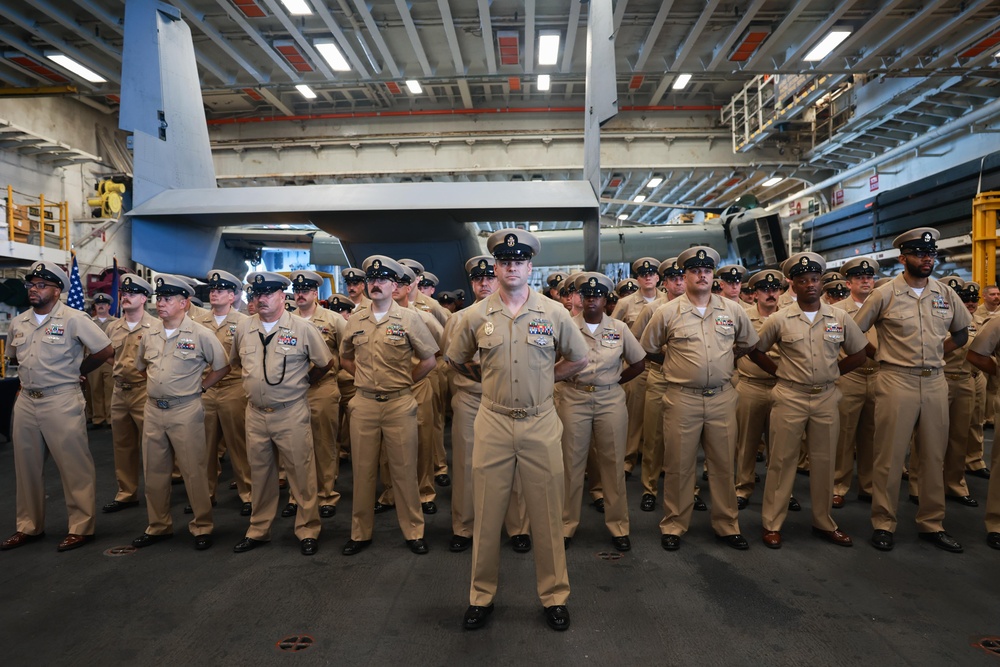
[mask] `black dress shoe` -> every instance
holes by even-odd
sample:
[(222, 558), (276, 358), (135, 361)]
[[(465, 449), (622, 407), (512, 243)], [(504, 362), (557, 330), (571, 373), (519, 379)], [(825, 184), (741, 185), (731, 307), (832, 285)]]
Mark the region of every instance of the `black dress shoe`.
[(171, 477), (171, 485), (179, 485), (179, 484), (183, 483), (183, 478), (179, 476), (177, 477)]
[(298, 507), (297, 504), (289, 502), (281, 511), (281, 516), (286, 518), (289, 517), (294, 516), (297, 512)]
[(811, 475), (810, 474), (810, 470), (809, 469), (801, 468), (797, 468), (796, 472), (800, 475), (807, 476)]
[(738, 495), (737, 500), (737, 509), (742, 510), (746, 509), (749, 503), (749, 499), (744, 497), (739, 497)]
[(871, 543), (876, 549), (883, 551), (889, 551), (893, 549), (894, 545), (894, 537), (892, 532), (884, 530), (878, 529), (873, 532)]
[(564, 631), (568, 629), (570, 625), (570, 617), (566, 605), (555, 605), (544, 608), (544, 613), (547, 625), (552, 629), (558, 631)]
[(239, 553), (244, 553), (267, 543), (266, 541), (258, 540), (246, 537), (234, 546), (234, 552)]
[(597, 498), (591, 503), (594, 508), (600, 513), (605, 513), (605, 502), (604, 498)]
[(324, 505), (320, 507), (320, 511), (319, 513), (321, 518), (331, 518), (335, 516), (336, 512), (336, 506), (332, 505)]
[(449, 543), (449, 551), (456, 553), (462, 552), (468, 549), (472, 543), (472, 537), (465, 537), (457, 535), (453, 535)]
[(7, 539), (0, 543), (0, 550), (10, 550), (41, 539), (45, 536), (44, 531), (34, 535), (30, 535), (19, 531), (16, 532)]
[(427, 502), (422, 502), (421, 505), (422, 512), (425, 514), (430, 515), (436, 514), (438, 510), (435, 501), (429, 501)]
[(464, 615), (463, 624), (464, 629), (469, 630), (476, 630), (485, 627), (489, 617), (493, 613), (494, 606), (492, 603), (488, 606), (478, 606), (470, 605)]
[(194, 538), (194, 548), (197, 550), (206, 550), (212, 546), (212, 540), (210, 534), (204, 534), (202, 535), (196, 535)]
[(911, 494), (907, 497), (912, 504), (919, 505), (919, 496)]
[(315, 555), (318, 550), (318, 540), (314, 538), (305, 538), (300, 541), (300, 550), (302, 554), (308, 556)]
[(670, 551), (674, 551), (680, 548), (681, 541), (679, 536), (670, 534), (663, 534), (661, 537), (661, 545), (664, 550)]
[(640, 507), (641, 511), (650, 512), (654, 511), (656, 502), (656, 497), (652, 494), (644, 493), (641, 498)]
[(240, 512), (240, 516), (251, 516), (252, 512), (252, 503), (248, 502), (242, 504)]
[(962, 553), (963, 547), (951, 536), (942, 530), (937, 532), (922, 532), (918, 534), (920, 538), (933, 544), (937, 547), (944, 550), (955, 553)]
[(793, 497), (791, 497), (788, 506), (788, 510), (796, 512), (801, 511), (801, 506), (799, 502)]
[(444, 487), (448, 487), (451, 483), (450, 478), (448, 474), (440, 474), (435, 476), (435, 482), (437, 486)]
[(694, 495), (693, 508), (696, 511), (707, 511), (707, 506), (705, 502), (701, 498), (699, 495)]
[(979, 503), (973, 497), (968, 495), (962, 496), (947, 495), (946, 498), (968, 507), (978, 507)]
[(717, 538), (726, 543), (730, 547), (737, 550), (745, 550), (749, 549), (749, 542), (740, 534), (736, 534), (732, 535), (717, 535)]
[(571, 539), (573, 538), (564, 536), (563, 541), (564, 539), (564, 550), (569, 548), (571, 544)]
[(114, 513), (129, 508), (139, 506), (139, 501), (122, 501), (114, 500), (102, 507), (102, 512), (107, 513)]
[(756, 455), (756, 462), (761, 463), (759, 462), (764, 462), (765, 458), (763, 452), (758, 451)]
[(532, 547), (530, 535), (526, 534), (521, 534), (517, 535), (511, 536), (510, 541), (513, 550), (518, 553), (525, 553), (530, 552)]
[(625, 552), (631, 550), (631, 545), (630, 541), (629, 536), (625, 535), (625, 536), (616, 537), (612, 536), (612, 544), (614, 549), (620, 552)]
[(707, 470), (703, 470), (702, 476), (702, 480), (704, 481), (708, 481), (708, 474)]
[(975, 470), (966, 470), (966, 474), (969, 475), (978, 477), (989, 480), (991, 476), (990, 468), (982, 468)]
[(996, 532), (989, 532), (987, 536), (987, 542), (988, 546), (994, 549), (1000, 550), (1000, 533)]
[(231, 490), (235, 490), (237, 489), (237, 485), (236, 481), (231, 481), (229, 484), (229, 489)]
[(132, 546), (138, 548), (142, 548), (150, 546), (159, 542), (173, 538), (173, 534), (171, 533), (152, 535), (145, 533), (139, 537), (132, 540)]
[(384, 504), (380, 502), (376, 501), (374, 507), (374, 513), (379, 514), (387, 512), (395, 509), (395, 505)]
[(871, 494), (859, 491), (857, 497), (859, 501), (871, 504), (873, 500), (873, 498)]
[(357, 554), (371, 545), (372, 540), (366, 540), (356, 541), (352, 539), (345, 544), (342, 550), (343, 555), (350, 556)]
[(427, 554), (428, 550), (426, 543), (423, 539), (419, 539), (407, 540), (406, 542), (412, 553), (420, 555)]

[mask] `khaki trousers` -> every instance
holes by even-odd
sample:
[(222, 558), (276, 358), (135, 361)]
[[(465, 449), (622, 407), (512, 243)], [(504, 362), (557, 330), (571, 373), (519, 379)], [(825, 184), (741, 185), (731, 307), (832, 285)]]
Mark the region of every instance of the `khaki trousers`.
[(737, 433), (735, 416), (736, 394), (730, 383), (726, 383), (711, 396), (690, 393), (677, 385), (669, 385), (663, 397), (663, 418), (665, 442), (664, 455), (664, 516), (659, 525), (662, 534), (682, 535), (688, 530), (694, 503), (697, 450), (700, 443), (704, 449), (711, 497), (711, 523), (716, 535), (725, 536), (739, 533), (738, 514), (733, 471)]
[(625, 409), (625, 392), (621, 385), (593, 392), (587, 392), (570, 385), (565, 385), (557, 408), (563, 427), (561, 442), (563, 459), (565, 495), (563, 514), (563, 537), (573, 537), (580, 523), (585, 471), (589, 453), (593, 452), (599, 478), (602, 482), (605, 502), (605, 524), (613, 537), (627, 536), (629, 532), (629, 521), (623, 464), (628, 423)]
[(114, 500), (122, 502), (138, 502), (138, 487), (141, 468), (141, 440), (146, 400), (145, 383), (133, 385), (128, 390), (115, 386), (111, 403), (111, 422), (115, 475), (118, 489)]
[[(434, 441), (433, 386), (427, 377), (411, 387), (412, 396), (417, 403), (417, 432), (418, 444), (416, 470), (419, 497), (421, 503), (434, 501), (436, 497), (436, 488), (434, 482), (435, 466)], [(395, 505), (393, 489), (393, 478), (390, 472), (386, 449), (382, 449), (379, 459), (379, 476), (383, 485), (383, 490), (377, 501), (387, 505)]]
[[(328, 375), (324, 379), (310, 387), (306, 394), (309, 406), (317, 479), (317, 502), (319, 506), (336, 506), (341, 497), (340, 493), (335, 490), (335, 485), (339, 475), (340, 458), (337, 448), (337, 430), (339, 422), (340, 398), (338, 383), (333, 376)], [(298, 504), (296, 497), (290, 493), (290, 502)]]
[[(658, 364), (652, 365), (647, 359), (647, 380), (643, 410), (643, 440), (641, 470), (641, 481), (644, 494), (657, 496), (660, 476), (663, 471), (663, 454), (664, 442), (662, 413), (663, 409), (662, 397), (668, 386)], [(631, 381), (624, 386), (626, 390)]]
[[(432, 370), (429, 375), (433, 389), (433, 476), (448, 473), (448, 466), (444, 440), (444, 434), (446, 411), (449, 399), (447, 375), (446, 371), (447, 365), (439, 358), (439, 362)], [(433, 487), (433, 478), (431, 482)]]
[(804, 434), (807, 443), (811, 468), (809, 480), (813, 527), (826, 531), (836, 530), (837, 526), (831, 515), (834, 480), (834, 462), (840, 429), (838, 404), (842, 395), (834, 384), (818, 395), (803, 393), (780, 382), (771, 391), (773, 402), (770, 424), (770, 453), (763, 498), (762, 525), (764, 530), (780, 531), (788, 512), (788, 506), (793, 490), (798, 458)]
[(246, 411), (246, 442), (251, 474), (252, 513), (246, 537), (262, 541), (270, 540), (271, 527), (278, 509), (279, 497), (278, 474), (278, 459), (282, 460), (291, 492), (298, 502), (294, 531), (297, 539), (318, 538), (321, 528), (317, 503), (316, 472), (308, 403), (303, 399), (275, 412), (264, 412), (248, 403)]
[(350, 430), (349, 413), (347, 406), (356, 393), (353, 377), (349, 377), (349, 379), (342, 379), (338, 373), (338, 388), (340, 392), (339, 411), (339, 424), (337, 441), (338, 445), (338, 454), (348, 458), (350, 454)]
[(625, 472), (631, 472), (637, 461), (639, 452), (642, 447), (644, 408), (647, 378), (648, 371), (645, 371), (624, 385), (626, 393), (626, 406), (628, 417), (628, 430), (624, 468)]
[[(474, 422), (481, 404), (481, 395), (455, 389), (451, 393), (452, 417), (451, 431), (452, 435), (452, 491), (451, 502), (453, 534), (462, 537), (473, 537), (474, 517), (474, 498), (472, 480), (472, 455), (474, 443)], [(516, 477), (505, 521), (505, 527), (509, 536), (529, 534), (530, 529), (525, 505), (518, 481)]]
[[(945, 494), (956, 496), (967, 496), (971, 493), (965, 479), (965, 462), (969, 433), (971, 428), (975, 387), (973, 379), (970, 375), (946, 374), (948, 390), (948, 437), (943, 470)], [(921, 465), (919, 451), (920, 445), (915, 437), (911, 443), (910, 461), (908, 466), (910, 495), (919, 497), (921, 493)]]
[(497, 590), (500, 552), (500, 533), (510, 502), (510, 496), (515, 479), (520, 479), (531, 527), (536, 574), (536, 591), (544, 607), (566, 604), (570, 590), (562, 533), (564, 482), (561, 445), (562, 424), (554, 408), (545, 409), (539, 414), (517, 420), (482, 407), (476, 417), (472, 467), (475, 516), (470, 594), (470, 605), (487, 606), (492, 603)]
[(351, 430), (353, 485), (351, 540), (360, 541), (370, 540), (373, 532), (376, 477), (381, 453), (385, 453), (396, 502), (396, 515), (405, 540), (423, 539), (424, 526), (416, 475), (418, 448), (417, 423), (418, 406), (413, 396), (407, 393), (382, 403), (357, 393), (349, 405)]
[(228, 452), (236, 486), (241, 502), (251, 502), (251, 492), (250, 470), (246, 446), (246, 430), (245, 421), (247, 398), (240, 381), (228, 381), (223, 385), (216, 384), (205, 393), (202, 400), (205, 413), (206, 448), (208, 471), (207, 475), (211, 497), (215, 500), (221, 468), (220, 458), (224, 450)]
[(755, 488), (756, 458), (762, 440), (767, 439), (771, 421), (770, 416), (773, 404), (772, 389), (775, 381), (751, 379), (743, 377), (736, 387), (737, 400), (736, 409), (736, 417), (738, 437), (734, 464), (735, 468), (735, 489), (738, 497), (750, 498)]
[(205, 442), (204, 412), (200, 397), (165, 410), (157, 407), (153, 398), (146, 401), (142, 442), (146, 501), (149, 524), (144, 533), (151, 535), (172, 534), (173, 528), (170, 506), (171, 488), (171, 474), (175, 464), (181, 473), (188, 499), (193, 511), (193, 517), (189, 524), (191, 535), (211, 534), (213, 528), (212, 507), (207, 474), (209, 456)]
[[(985, 514), (985, 523), (987, 532), (1000, 532), (1000, 474), (992, 474), (989, 482)], [(990, 467), (992, 471), (1000, 471), (1000, 446), (994, 444), (991, 449), (991, 458)]]
[(984, 458), (984, 428), (986, 404), (989, 399), (987, 392), (988, 382), (984, 373), (979, 373), (974, 377), (975, 393), (972, 420), (966, 453), (965, 466), (966, 470), (979, 470), (987, 467)]
[(111, 423), (111, 414), (112, 394), (114, 387), (112, 368), (109, 364), (103, 364), (86, 376), (91, 390), (92, 422), (96, 424)]
[(85, 400), (79, 386), (73, 385), (58, 393), (40, 398), (31, 398), (27, 391), (22, 389), (15, 400), (12, 423), (12, 441), (16, 481), (16, 530), (31, 535), (37, 535), (45, 530), (45, 492), (43, 475), (46, 453), (51, 454), (61, 477), (68, 516), (68, 534), (93, 535), (95, 526), (96, 502), (96, 476), (94, 462), (89, 449), (85, 415)]
[(872, 472), (874, 461), (875, 415), (875, 388), (877, 373), (867, 374), (856, 371), (843, 376), (836, 383), (842, 395), (839, 407), (840, 430), (838, 434), (833, 494), (845, 497), (850, 490), (856, 462), (859, 492), (872, 495)]
[(875, 460), (873, 477), (872, 527), (877, 530), (895, 532), (902, 470), (911, 435), (915, 437), (921, 474), (919, 505), (915, 519), (920, 532), (942, 532), (945, 512), (943, 470), (949, 424), (947, 383), (943, 373), (923, 377), (882, 368), (877, 375), (875, 415)]

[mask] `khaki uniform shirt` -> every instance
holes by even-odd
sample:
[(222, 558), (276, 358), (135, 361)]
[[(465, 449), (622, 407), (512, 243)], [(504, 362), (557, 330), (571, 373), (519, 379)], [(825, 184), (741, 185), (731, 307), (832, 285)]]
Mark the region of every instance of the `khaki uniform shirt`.
[(464, 321), (449, 344), (446, 356), (453, 363), (461, 365), (472, 360), (478, 349), (482, 371), (483, 397), (505, 407), (526, 408), (541, 405), (552, 399), (554, 388), (554, 366), (559, 356), (576, 362), (588, 356), (588, 344), (562, 304), (532, 291), (515, 317), (503, 303), (499, 293), (495, 293), (467, 309)]
[(93, 322), (101, 329), (101, 331), (107, 334), (108, 328), (119, 318), (112, 316), (110, 316), (102, 322), (96, 317), (92, 317)]
[(989, 357), (994, 355), (1000, 351), (1000, 323), (1000, 317), (991, 317), (982, 326), (978, 328), (977, 334), (973, 342), (969, 345), (968, 349), (981, 355)]
[[(347, 322), (340, 314), (317, 305), (311, 318), (302, 318), (311, 323), (320, 333), (334, 359), (334, 365), (327, 374), (320, 382), (336, 378), (340, 369), (340, 361), (339, 352), (340, 344), (346, 330)], [(298, 309), (292, 313), (300, 317)]]
[(413, 386), (411, 358), (426, 359), (433, 356), (439, 351), (439, 347), (420, 315), (413, 309), (403, 308), (393, 301), (381, 321), (377, 321), (372, 310), (368, 309), (352, 314), (347, 323), (346, 333), (341, 344), (340, 353), (343, 358), (355, 360), (355, 388), (367, 391), (395, 391)]
[(612, 318), (625, 322), (630, 328), (645, 305), (651, 305), (654, 310), (658, 305), (667, 302), (667, 295), (662, 292), (657, 292), (655, 297), (652, 301), (648, 301), (642, 296), (640, 292), (636, 292), (620, 300), (613, 311)]
[[(201, 318), (191, 317), (194, 321), (204, 326), (214, 333), (217, 339), (222, 345), (228, 359), (231, 355), (232, 346), (238, 324), (249, 317), (232, 307), (221, 324), (216, 324), (214, 313), (210, 310), (206, 310), (204, 314), (199, 314)], [(231, 367), (230, 372), (215, 386), (231, 384), (240, 378), (240, 371), (238, 367)]]
[(418, 291), (414, 300), (410, 306), (427, 313), (431, 314), (443, 329), (451, 314), (448, 310), (443, 307), (435, 300)]
[(577, 375), (570, 378), (572, 382), (585, 385), (615, 385), (620, 381), (624, 362), (631, 365), (643, 360), (646, 354), (636, 338), (623, 321), (604, 315), (601, 322), (592, 334), (582, 314), (572, 318), (587, 343), (589, 349), (587, 367)]
[(967, 351), (971, 346), (983, 325), (983, 320), (990, 317), (988, 315), (984, 318), (973, 313), (972, 321), (968, 326), (968, 340), (965, 345), (950, 352), (945, 355), (945, 364), (944, 371), (947, 373), (966, 373), (979, 372), (967, 360)]
[(135, 365), (138, 355), (139, 344), (144, 337), (148, 335), (152, 328), (159, 324), (159, 320), (143, 310), (141, 319), (131, 331), (125, 318), (118, 319), (109, 329), (107, 333), (114, 349), (114, 359), (112, 374), (117, 384), (137, 384), (147, 380)]
[(664, 353), (662, 372), (667, 382), (694, 388), (717, 388), (729, 382), (734, 370), (734, 350), (735, 346), (750, 347), (758, 343), (758, 337), (744, 309), (732, 301), (713, 294), (702, 316), (685, 294), (669, 302), (655, 313), (643, 333), (640, 343), (649, 354)]
[[(443, 350), (447, 350), (450, 343), (455, 334), (462, 326), (466, 315), (471, 311), (471, 307), (454, 313), (449, 319), (442, 336), (441, 346)], [(455, 388), (471, 394), (482, 395), (482, 384), (461, 373), (455, 371), (451, 369), (450, 377)], [(478, 349), (471, 360), (475, 364), (479, 364), (480, 359)]]
[[(839, 308), (843, 310), (853, 318), (862, 305), (855, 301), (851, 295), (846, 299), (841, 301), (834, 305), (835, 308)], [(872, 326), (865, 334), (868, 341), (877, 351), (878, 347), (878, 342), (877, 329)], [(874, 359), (866, 355), (865, 363), (854, 372), (862, 369), (869, 370), (873, 370), (878, 369), (878, 362)]]
[(782, 293), (778, 298), (777, 307), (779, 310), (787, 307), (797, 301), (790, 287), (786, 292)]
[(88, 315), (57, 302), (39, 325), (32, 309), (18, 315), (12, 320), (7, 337), (9, 358), (18, 360), (18, 375), (22, 388), (29, 390), (40, 390), (66, 384), (80, 382), (80, 367), (86, 355), (85, 349), (100, 352), (110, 345), (110, 340), (91, 319)]
[(777, 342), (780, 360), (776, 374), (778, 378), (799, 384), (820, 385), (835, 382), (840, 376), (838, 362), (842, 349), (850, 355), (866, 348), (867, 339), (849, 315), (844, 311), (822, 303), (811, 323), (796, 302), (795, 303), (769, 317), (759, 331), (760, 340), (757, 345), (758, 350), (767, 352)]
[[(745, 355), (737, 360), (737, 369), (740, 376), (756, 379), (767, 380), (773, 380), (772, 376), (758, 366)], [(744, 305), (745, 311), (754, 329), (759, 335), (761, 330), (768, 318), (761, 314), (756, 304)], [(777, 364), (780, 360), (778, 353), (774, 348), (766, 350), (767, 355)]]
[[(309, 373), (311, 364), (322, 368), (330, 363), (332, 357), (325, 342), (316, 328), (302, 319), (284, 311), (268, 334), (257, 314), (241, 321), (237, 326), (230, 355), (230, 364), (242, 369), (243, 385), (250, 402), (257, 407), (271, 407), (276, 404), (304, 399), (309, 386)], [(265, 347), (261, 335), (266, 339), (271, 338)]]
[(985, 304), (980, 304), (974, 314), (974, 317), (981, 318), (982, 324), (1000, 315), (1000, 308), (994, 311), (989, 311)]
[(864, 332), (875, 325), (880, 343), (876, 357), (878, 361), (906, 367), (941, 368), (944, 364), (943, 344), (947, 334), (967, 327), (973, 318), (952, 289), (933, 278), (929, 279), (919, 298), (905, 281), (902, 274), (874, 290), (854, 317), (856, 322)]
[(358, 304), (355, 304), (355, 308), (353, 309), (352, 314), (358, 312), (358, 310), (365, 308), (370, 308), (372, 303), (371, 299), (362, 293), (361, 300)]
[(185, 316), (169, 339), (162, 321), (155, 324), (139, 342), (136, 365), (139, 370), (147, 373), (147, 396), (151, 399), (183, 398), (200, 394), (203, 372), (206, 366), (218, 371), (228, 365), (228, 360), (222, 345), (209, 329)]

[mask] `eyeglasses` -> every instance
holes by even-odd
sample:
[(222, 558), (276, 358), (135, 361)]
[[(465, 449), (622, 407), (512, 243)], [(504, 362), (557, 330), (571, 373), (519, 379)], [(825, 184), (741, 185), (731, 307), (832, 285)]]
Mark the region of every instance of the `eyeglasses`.
[(938, 255), (938, 250), (928, 250), (924, 251), (922, 250), (920, 251), (911, 251), (905, 254), (915, 257), (919, 259), (932, 258), (936, 258)]
[(42, 290), (48, 288), (54, 288), (58, 286), (52, 283), (43, 282), (25, 281), (24, 286), (26, 290), (36, 289), (37, 290)]

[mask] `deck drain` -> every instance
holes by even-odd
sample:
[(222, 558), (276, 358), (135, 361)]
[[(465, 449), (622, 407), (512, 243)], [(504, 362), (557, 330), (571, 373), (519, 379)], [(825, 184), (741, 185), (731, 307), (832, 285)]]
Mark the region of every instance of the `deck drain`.
[(132, 555), (137, 551), (136, 547), (129, 545), (124, 546), (118, 546), (112, 547), (103, 552), (105, 556), (116, 557)]
[(284, 638), (276, 644), (279, 649), (290, 652), (298, 652), (306, 649), (313, 645), (314, 640), (311, 636), (305, 635), (298, 635)]
[(602, 551), (596, 553), (597, 558), (607, 561), (617, 561), (623, 558), (624, 554), (616, 551)]
[(986, 637), (971, 645), (974, 646), (972, 647), (981, 649), (988, 653), (995, 655), (1000, 656), (1000, 637)]

